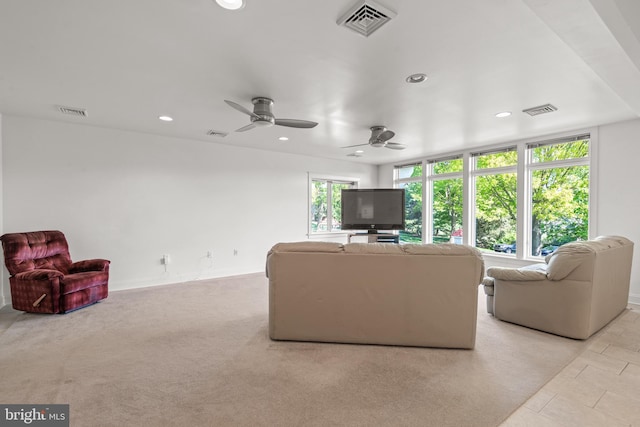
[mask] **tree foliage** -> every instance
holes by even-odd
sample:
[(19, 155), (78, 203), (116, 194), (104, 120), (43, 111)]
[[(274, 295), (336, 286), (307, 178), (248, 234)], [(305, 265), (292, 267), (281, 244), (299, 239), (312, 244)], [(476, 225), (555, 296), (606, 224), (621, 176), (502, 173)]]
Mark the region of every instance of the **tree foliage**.
[[(531, 173), (531, 219), (532, 241), (531, 254), (537, 255), (544, 245), (558, 245), (571, 241), (588, 238), (589, 166), (557, 166), (552, 162), (587, 157), (589, 149), (589, 140), (540, 146), (531, 149), (532, 161), (541, 165)], [(517, 174), (509, 171), (503, 172), (496, 168), (513, 166), (517, 164), (517, 151), (504, 151), (475, 157), (476, 169), (480, 172), (474, 182), (475, 190), (476, 246), (492, 250), (495, 243), (512, 243), (516, 241), (517, 225)], [(448, 241), (454, 233), (462, 228), (463, 198), (463, 183), (461, 178), (438, 179), (437, 175), (462, 171), (461, 159), (434, 163), (433, 198), (433, 241)], [(414, 183), (405, 186), (407, 193), (407, 219), (415, 220), (422, 207), (422, 186)]]

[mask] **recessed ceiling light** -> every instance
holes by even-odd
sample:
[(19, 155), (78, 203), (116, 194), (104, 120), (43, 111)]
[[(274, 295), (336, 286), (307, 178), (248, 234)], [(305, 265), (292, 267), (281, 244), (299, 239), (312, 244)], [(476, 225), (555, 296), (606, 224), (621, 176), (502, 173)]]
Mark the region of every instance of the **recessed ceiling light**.
[(494, 117), (501, 118), (509, 117), (512, 113), (508, 111), (504, 111), (506, 112), (500, 112), (494, 115), (496, 116)]
[(216, 3), (222, 7), (229, 10), (237, 10), (242, 9), (245, 5), (245, 0), (216, 0)]
[(281, 141), (287, 141), (290, 139), (287, 137), (284, 136), (277, 138)]
[(360, 154), (364, 153), (364, 150), (356, 150), (355, 152), (356, 154)]
[(162, 121), (169, 122), (173, 121), (173, 118), (169, 116), (163, 115), (159, 116), (158, 119)]
[(422, 73), (417, 73), (409, 76), (404, 80), (409, 83), (419, 83), (423, 82), (428, 79), (427, 78), (426, 74)]

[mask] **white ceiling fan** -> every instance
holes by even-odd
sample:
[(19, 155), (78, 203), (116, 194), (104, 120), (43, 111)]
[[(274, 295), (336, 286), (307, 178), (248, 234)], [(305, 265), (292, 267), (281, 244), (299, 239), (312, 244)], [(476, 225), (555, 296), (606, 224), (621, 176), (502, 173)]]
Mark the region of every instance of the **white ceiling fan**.
[(276, 119), (272, 111), (273, 100), (265, 97), (256, 97), (251, 100), (254, 106), (254, 111), (252, 112), (239, 104), (228, 100), (223, 100), (231, 107), (249, 116), (251, 120), (250, 124), (236, 130), (236, 132), (243, 132), (258, 127), (269, 127), (274, 125), (298, 128), (313, 128), (319, 123), (305, 120), (291, 119)]
[(395, 133), (384, 126), (373, 126), (370, 128), (371, 132), (371, 136), (368, 143), (348, 146), (341, 148), (350, 148), (368, 145), (378, 148), (383, 147), (396, 150), (402, 150), (406, 148), (405, 144), (390, 142), (389, 140), (395, 136)]

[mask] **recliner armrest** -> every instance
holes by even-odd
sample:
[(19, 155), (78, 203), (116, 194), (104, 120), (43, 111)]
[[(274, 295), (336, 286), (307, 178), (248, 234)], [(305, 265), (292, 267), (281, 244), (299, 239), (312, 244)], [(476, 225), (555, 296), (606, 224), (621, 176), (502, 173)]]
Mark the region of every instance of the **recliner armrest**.
[(17, 273), (14, 277), (20, 280), (32, 280), (30, 281), (39, 280), (48, 280), (59, 277), (63, 277), (63, 273), (57, 270), (47, 269), (35, 269), (33, 270)]
[(496, 279), (514, 281), (535, 281), (547, 279), (546, 268), (546, 264), (535, 264), (530, 266), (519, 268), (489, 267), (487, 271), (487, 275)]
[(110, 263), (110, 261), (105, 259), (91, 259), (89, 260), (85, 260), (72, 263), (68, 270), (70, 274), (82, 272), (95, 271), (108, 271)]

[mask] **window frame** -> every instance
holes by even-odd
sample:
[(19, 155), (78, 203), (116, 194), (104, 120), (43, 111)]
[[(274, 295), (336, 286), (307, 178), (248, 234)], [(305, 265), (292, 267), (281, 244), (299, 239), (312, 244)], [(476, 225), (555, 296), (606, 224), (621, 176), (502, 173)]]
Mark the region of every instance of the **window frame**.
[[(405, 184), (420, 182), (422, 186), (422, 206), (421, 219), (422, 233), (421, 240), (423, 244), (425, 241), (425, 230), (424, 225), (426, 222), (425, 202), (426, 198), (430, 194), (426, 188), (426, 178), (427, 160), (420, 160), (422, 161), (411, 162), (393, 166), (393, 188), (401, 188), (400, 185)], [(399, 169), (409, 166), (420, 166), (422, 170), (422, 174), (418, 177), (399, 178)]]
[[(468, 225), (469, 233), (469, 237), (467, 243), (475, 247), (477, 246), (476, 233), (476, 213), (477, 209), (476, 204), (476, 178), (484, 176), (506, 174), (516, 174), (516, 242), (518, 242), (519, 234), (519, 225), (521, 216), (519, 210), (521, 204), (519, 183), (520, 181), (519, 166), (521, 162), (521, 158), (519, 146), (511, 144), (497, 148), (478, 151), (473, 151), (468, 153), (468, 159), (469, 171), (468, 175), (469, 187), (469, 200), (468, 209), (463, 210), (467, 212), (469, 219)], [(514, 151), (517, 153), (516, 165), (514, 165), (486, 168), (478, 168), (476, 160), (478, 157), (483, 155)], [(523, 245), (519, 244), (516, 247), (516, 257), (518, 249)]]
[[(423, 175), (424, 179), (423, 188), (423, 200), (427, 200), (431, 209), (426, 209), (423, 205), (423, 242), (433, 242), (434, 237), (434, 220), (433, 203), (434, 191), (433, 186), (436, 181), (440, 181), (458, 179), (462, 180), (463, 201), (462, 212), (462, 219), (463, 237), (464, 235), (464, 223), (465, 211), (464, 207), (465, 199), (465, 177), (464, 172), (466, 163), (463, 154), (456, 154), (427, 159), (423, 168)], [(438, 162), (461, 159), (463, 167), (461, 171), (442, 173), (434, 173), (434, 167)], [(424, 232), (426, 223), (428, 227), (426, 233)]]
[[(540, 170), (581, 166), (587, 166), (589, 170), (589, 202), (588, 206), (589, 212), (588, 225), (588, 238), (592, 238), (596, 215), (594, 196), (595, 188), (593, 155), (597, 137), (594, 137), (594, 131), (589, 132), (575, 132), (564, 137), (544, 138), (534, 141), (529, 141), (522, 146), (525, 170), (522, 175), (523, 187), (522, 201), (519, 193), (519, 205), (522, 205), (526, 221), (522, 226), (522, 235), (518, 235), (518, 241), (522, 241), (523, 245), (518, 245), (517, 256), (523, 259), (540, 259), (541, 256), (530, 255), (529, 250), (532, 246), (533, 241), (532, 218), (533, 205), (532, 204), (533, 193), (532, 181), (534, 172)], [(586, 157), (550, 161), (546, 162), (534, 162), (532, 148), (540, 146), (580, 141), (589, 138), (589, 151)]]
[[(349, 231), (341, 230), (331, 230), (333, 218), (332, 205), (332, 194), (331, 187), (333, 183), (346, 184), (352, 184), (351, 188), (355, 189), (359, 188), (359, 178), (331, 175), (332, 174), (313, 173), (309, 172), (308, 177), (307, 217), (307, 237), (347, 235)], [(322, 181), (328, 185), (327, 192), (327, 230), (319, 231), (312, 231), (312, 219), (313, 187), (315, 181)]]
[[(598, 176), (598, 127), (578, 130), (519, 140), (461, 151), (442, 154), (393, 166), (393, 187), (413, 179), (397, 179), (397, 169), (404, 166), (422, 163), (423, 199), (423, 211), (422, 238), (424, 243), (433, 242), (433, 194), (432, 183), (434, 179), (451, 179), (460, 173), (433, 174), (432, 165), (439, 161), (463, 157), (463, 169), (461, 173), (463, 181), (463, 243), (475, 247), (475, 177), (495, 173), (516, 173), (517, 187), (517, 202), (516, 239), (518, 243), (515, 256), (483, 251), (486, 256), (539, 262), (542, 257), (527, 254), (532, 241), (531, 228), (532, 197), (531, 178), (533, 171), (541, 169), (586, 165), (589, 169), (588, 238), (592, 238), (597, 234), (598, 214), (596, 209), (598, 196), (597, 180)], [(544, 145), (575, 141), (589, 138), (589, 154), (585, 157), (547, 162), (533, 162), (528, 148), (534, 145)], [(474, 155), (508, 150), (515, 148), (517, 152), (517, 164), (513, 166), (479, 169), (475, 167)]]

